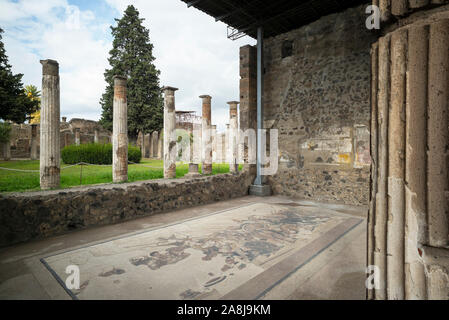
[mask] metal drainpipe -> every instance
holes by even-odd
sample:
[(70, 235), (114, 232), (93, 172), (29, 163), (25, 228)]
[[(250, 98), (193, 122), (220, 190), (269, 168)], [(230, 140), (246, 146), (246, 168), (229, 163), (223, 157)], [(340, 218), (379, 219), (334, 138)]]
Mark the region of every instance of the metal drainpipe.
[(262, 100), (263, 80), (263, 28), (261, 25), (257, 30), (257, 130), (257, 165), (256, 163), (257, 171), (257, 175), (253, 185), (262, 185), (261, 167), (262, 149), (261, 141), (262, 136), (263, 110)]

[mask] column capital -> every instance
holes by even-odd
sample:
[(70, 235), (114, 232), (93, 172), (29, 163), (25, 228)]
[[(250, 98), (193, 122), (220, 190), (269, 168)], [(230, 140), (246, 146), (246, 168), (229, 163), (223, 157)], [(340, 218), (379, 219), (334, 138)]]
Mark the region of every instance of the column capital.
[(42, 63), (43, 69), (43, 75), (49, 75), (58, 76), (59, 74), (59, 65), (57, 61), (49, 59), (45, 60), (40, 60), (41, 65)]
[(169, 86), (165, 86), (160, 89), (165, 92), (168, 91), (174, 92), (180, 89), (173, 87)]
[(119, 75), (116, 75), (113, 77), (114, 81), (114, 85), (117, 86), (125, 86), (127, 81), (127, 77)]
[(204, 100), (205, 99), (209, 99), (209, 101), (212, 97), (209, 95), (201, 95), (198, 97)]
[(230, 101), (228, 102), (227, 103), (227, 104), (232, 105), (237, 105), (241, 103), (238, 101)]

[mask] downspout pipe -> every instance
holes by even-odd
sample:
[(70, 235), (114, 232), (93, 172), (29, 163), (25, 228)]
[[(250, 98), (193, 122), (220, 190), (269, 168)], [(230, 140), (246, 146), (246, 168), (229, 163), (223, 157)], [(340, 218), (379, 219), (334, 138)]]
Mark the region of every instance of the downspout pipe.
[(263, 82), (263, 27), (259, 26), (257, 30), (257, 159), (256, 161), (257, 175), (253, 185), (261, 186), (263, 184), (263, 180), (261, 174), (262, 147), (262, 139), (263, 117), (263, 106), (262, 102)]

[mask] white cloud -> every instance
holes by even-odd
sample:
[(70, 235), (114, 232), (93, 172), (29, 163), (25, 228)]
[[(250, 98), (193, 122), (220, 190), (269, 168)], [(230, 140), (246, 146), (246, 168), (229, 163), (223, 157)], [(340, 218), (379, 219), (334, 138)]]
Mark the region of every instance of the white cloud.
[[(15, 72), (24, 73), (24, 82), (34, 84), (40, 87), (41, 77), (41, 66), (38, 59), (55, 59), (60, 63), (61, 81), (61, 114), (70, 118), (75, 116), (91, 119), (99, 119), (101, 112), (99, 100), (104, 90), (105, 84), (103, 77), (104, 70), (108, 65), (108, 52), (112, 46), (109, 27), (91, 11), (83, 10), (65, 0), (48, 0), (44, 1), (22, 0), (17, 2), (0, 0), (0, 26), (5, 29), (4, 38), (7, 54)], [(226, 38), (226, 26), (194, 8), (187, 8), (185, 3), (179, 0), (105, 0), (117, 18), (121, 17), (128, 4), (134, 4), (139, 11), (146, 27), (150, 29), (150, 37), (154, 46), (155, 64), (161, 72), (161, 85), (168, 85), (178, 87), (176, 94), (176, 106), (184, 110), (194, 110), (201, 114), (201, 101), (198, 96), (202, 94), (212, 95), (212, 122), (222, 130), (229, 119), (227, 101), (239, 99), (239, 47), (247, 43), (254, 44), (255, 41), (247, 37), (234, 42)]]

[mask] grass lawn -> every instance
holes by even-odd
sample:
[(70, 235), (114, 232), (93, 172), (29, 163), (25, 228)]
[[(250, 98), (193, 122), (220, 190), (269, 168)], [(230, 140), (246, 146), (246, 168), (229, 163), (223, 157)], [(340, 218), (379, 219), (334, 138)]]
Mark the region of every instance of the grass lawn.
[[(112, 183), (112, 166), (79, 166), (67, 167), (69, 166), (61, 163), (61, 188), (65, 188), (83, 185), (87, 185), (105, 183)], [(25, 172), (9, 171), (0, 169), (0, 192), (24, 191), (39, 190), (39, 172)], [(163, 178), (163, 164), (162, 160), (157, 160), (143, 159), (139, 165), (130, 164), (128, 168), (128, 178), (130, 182), (142, 180), (157, 179)], [(13, 169), (28, 170), (39, 170), (39, 160), (19, 160), (17, 161), (0, 161), (0, 167)], [(229, 172), (229, 164), (213, 164), (213, 174), (225, 173)], [(177, 178), (182, 177), (188, 172), (188, 164), (178, 164), (176, 170)], [(80, 182), (81, 168), (82, 170), (82, 184)], [(157, 167), (151, 168), (145, 166)]]

